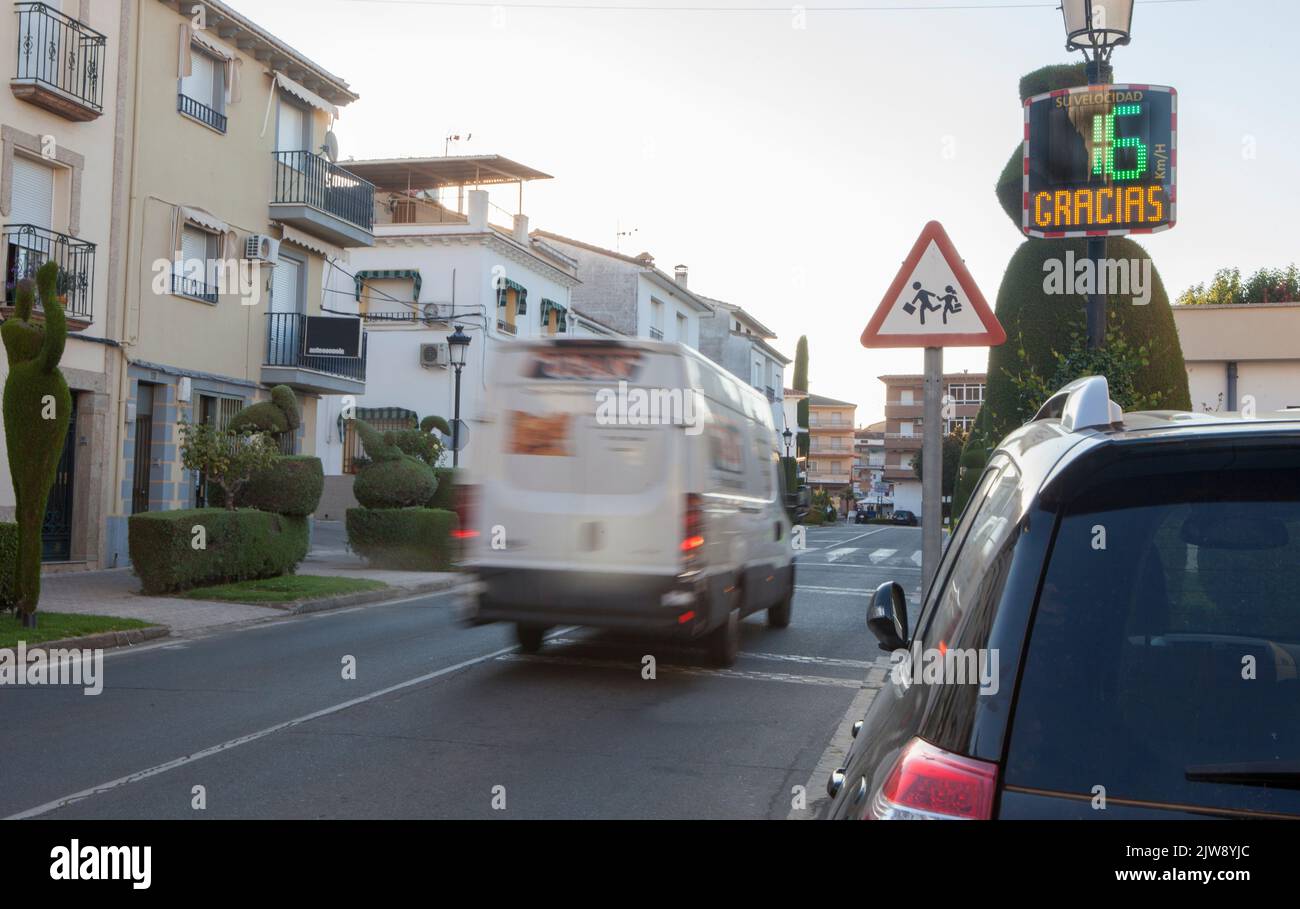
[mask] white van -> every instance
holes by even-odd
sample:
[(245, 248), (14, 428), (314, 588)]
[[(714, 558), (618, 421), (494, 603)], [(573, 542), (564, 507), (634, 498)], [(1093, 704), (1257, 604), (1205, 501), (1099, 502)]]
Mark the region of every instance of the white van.
[(765, 609), (769, 626), (785, 627), (790, 620), (795, 577), (777, 437), (767, 399), (693, 350), (677, 344), (635, 340), (561, 339), (511, 345), (499, 353), (486, 408), (489, 422), (477, 436), (464, 491), (465, 568), (476, 575), (467, 617), (474, 622), (513, 621), (525, 652), (539, 650), (546, 629), (561, 624), (623, 628), (704, 639), (714, 662), (728, 666), (737, 654), (741, 618)]

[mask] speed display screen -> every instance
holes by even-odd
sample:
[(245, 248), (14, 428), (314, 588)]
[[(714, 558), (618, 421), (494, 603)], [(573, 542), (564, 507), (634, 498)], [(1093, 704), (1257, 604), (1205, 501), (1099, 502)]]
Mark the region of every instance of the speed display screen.
[(1023, 232), (1035, 237), (1066, 237), (1149, 233), (1173, 227), (1176, 219), (1176, 91), (1170, 87), (1146, 85), (1102, 85), (1081, 87), (1033, 96), (1025, 104)]

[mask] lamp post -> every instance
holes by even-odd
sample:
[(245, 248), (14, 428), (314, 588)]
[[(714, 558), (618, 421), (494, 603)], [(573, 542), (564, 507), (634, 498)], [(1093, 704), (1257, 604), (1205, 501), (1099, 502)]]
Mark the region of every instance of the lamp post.
[[(1109, 62), (1114, 47), (1130, 44), (1134, 0), (1060, 0), (1067, 37), (1066, 50), (1080, 50), (1085, 56), (1087, 79), (1090, 85), (1109, 84), (1114, 76)], [(1106, 294), (1093, 291), (1087, 297), (1087, 331), (1088, 349), (1100, 349), (1104, 344), (1106, 328)], [(1093, 265), (1095, 275), (1106, 254), (1106, 237), (1088, 237), (1087, 254)]]
[(454, 421), (452, 425), (453, 467), (458, 467), (460, 422), (461, 373), (466, 361), (468, 347), (471, 341), (471, 337), (464, 333), (462, 325), (456, 325), (454, 333), (447, 337), (449, 352), (449, 359), (455, 371)]
[(791, 450), (793, 435), (792, 431), (787, 427), (782, 434), (785, 443), (786, 455), (787, 461), (791, 456)]

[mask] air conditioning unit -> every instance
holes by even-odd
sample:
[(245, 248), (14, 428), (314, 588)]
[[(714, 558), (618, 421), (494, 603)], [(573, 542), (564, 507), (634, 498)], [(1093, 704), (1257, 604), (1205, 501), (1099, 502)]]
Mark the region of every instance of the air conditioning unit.
[(451, 308), (449, 304), (426, 303), (421, 305), (420, 309), (421, 315), (421, 319), (426, 322), (448, 321)]
[(425, 368), (448, 368), (448, 349), (446, 343), (426, 343), (420, 345), (420, 365)]
[(246, 238), (245, 251), (245, 259), (252, 261), (258, 261), (273, 265), (278, 261), (278, 254), (280, 243), (278, 239), (262, 234), (251, 234)]

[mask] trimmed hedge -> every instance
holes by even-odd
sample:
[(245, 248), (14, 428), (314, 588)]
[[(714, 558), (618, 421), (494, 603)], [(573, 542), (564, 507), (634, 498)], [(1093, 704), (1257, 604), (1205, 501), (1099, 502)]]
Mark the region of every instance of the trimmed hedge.
[(449, 510), (454, 510), (455, 500), (454, 493), (455, 485), (454, 470), (450, 468), (435, 468), (435, 474), (438, 484), (433, 496), (428, 503), (429, 508)]
[[(140, 513), (129, 517), (129, 552), (135, 574), (141, 579), (144, 594), (153, 595), (207, 585), (290, 574), (309, 550), (309, 519), (244, 508), (236, 511), (213, 508)], [(203, 526), (206, 536), (206, 548), (193, 549), (194, 527)]]
[[(312, 515), (318, 507), (323, 492), (324, 478), (322, 462), (316, 456), (302, 455), (278, 456), (270, 467), (254, 474), (237, 495), (237, 506), (296, 516)], [(209, 493), (211, 504), (219, 507), (225, 504), (223, 491), (213, 483)]]
[(417, 459), (406, 455), (400, 455), (396, 459), (376, 461), (368, 465), (357, 474), (353, 486), (354, 497), (362, 507), (370, 509), (396, 509), (426, 506), (434, 497), (438, 483), (433, 469)]
[(12, 522), (0, 522), (0, 611), (13, 609), (17, 601), (16, 573), (17, 565), (18, 525)]
[(349, 508), (346, 513), (346, 525), (349, 547), (364, 558), (372, 567), (401, 570), (432, 571), (450, 570), (453, 566), (454, 548), (452, 534), (458, 527), (458, 515), (448, 510), (416, 507), (396, 509)]

